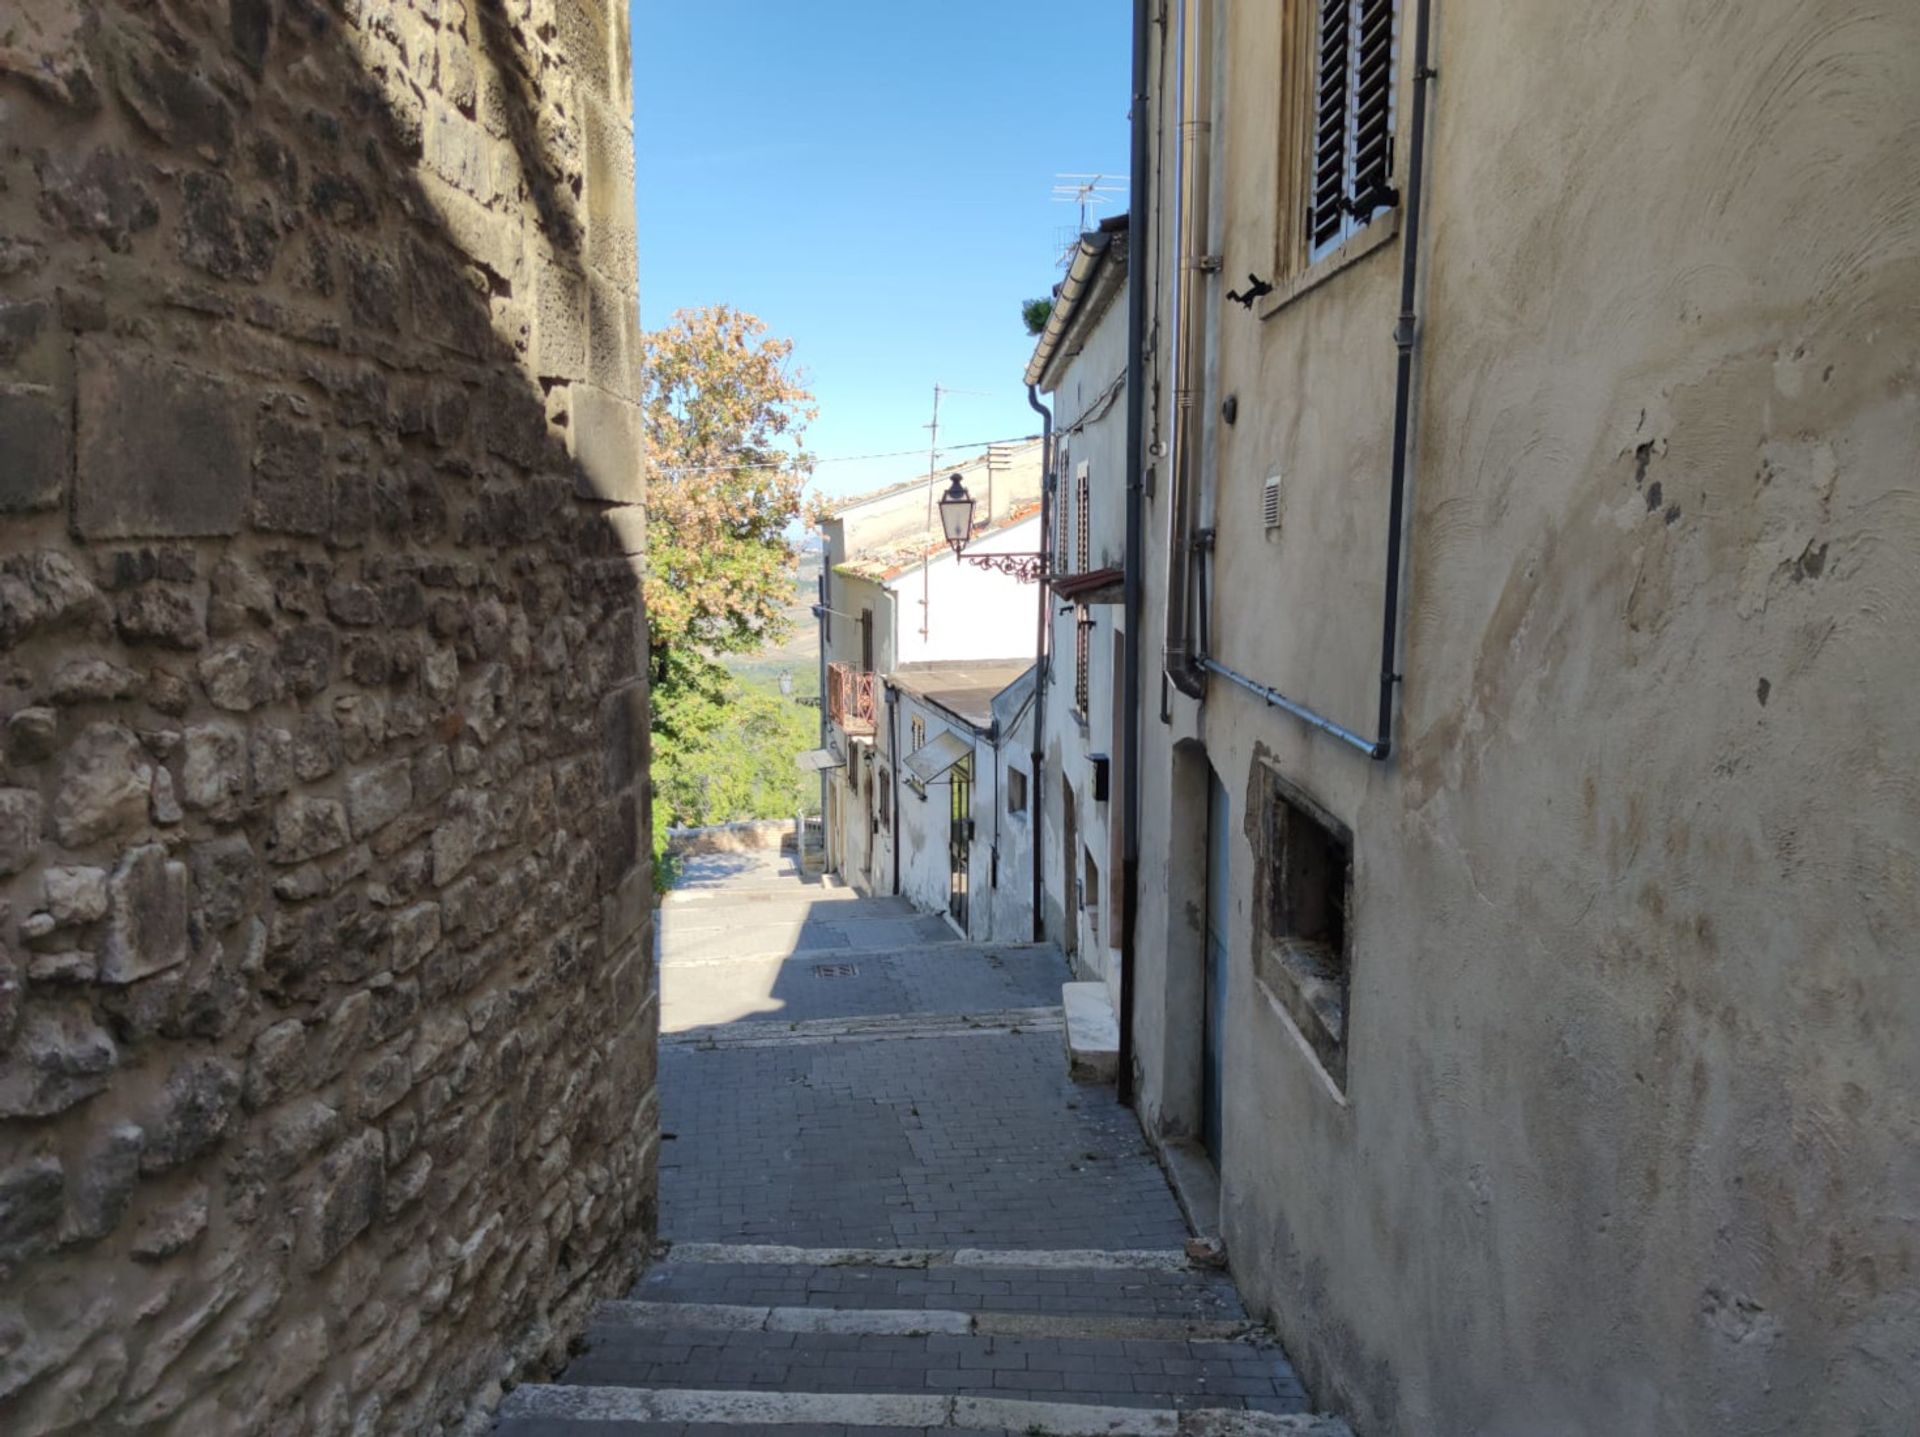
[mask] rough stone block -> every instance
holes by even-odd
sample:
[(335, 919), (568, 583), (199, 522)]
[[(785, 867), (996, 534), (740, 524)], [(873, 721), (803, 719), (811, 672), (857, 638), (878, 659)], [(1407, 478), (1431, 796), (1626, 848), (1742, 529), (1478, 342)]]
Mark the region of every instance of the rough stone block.
[(188, 727), (183, 734), (180, 797), (187, 808), (206, 812), (217, 821), (228, 821), (238, 816), (246, 799), (248, 776), (245, 732), (232, 724), (218, 723)]
[(106, 599), (65, 554), (48, 549), (27, 554), (12, 554), (0, 559), (0, 646), (11, 644), (33, 633), (67, 628), (96, 628), (107, 615)]
[(72, 926), (94, 922), (106, 915), (109, 903), (108, 876), (104, 869), (91, 867), (51, 866), (42, 875), (44, 909), (57, 926)]
[(638, 355), (633, 347), (638, 338), (637, 308), (633, 292), (596, 274), (588, 282), (588, 304), (590, 359), (588, 376), (593, 384), (623, 398), (636, 397)]
[(592, 267), (629, 293), (637, 282), (637, 257), (633, 151), (630, 125), (613, 108), (593, 95), (583, 96), (588, 240), (588, 256)]
[(17, 873), (33, 862), (39, 849), (42, 814), (41, 797), (34, 791), (18, 788), (0, 788), (0, 877)]
[(373, 1219), (381, 1207), (385, 1173), (383, 1140), (378, 1130), (369, 1128), (335, 1148), (322, 1162), (302, 1205), (306, 1218), (302, 1244), (302, 1265), (311, 1272), (329, 1265)]
[(354, 837), (364, 838), (399, 817), (411, 804), (413, 796), (411, 760), (400, 758), (354, 774), (347, 780), (346, 795), (347, 810)]
[(15, 1261), (52, 1246), (64, 1207), (66, 1181), (63, 1165), (57, 1156), (44, 1155), (30, 1158), (0, 1173), (0, 1261)]
[(185, 1060), (172, 1069), (150, 1120), (145, 1124), (146, 1142), (140, 1163), (143, 1174), (170, 1171), (213, 1147), (227, 1131), (237, 1108), (241, 1085), (239, 1067), (223, 1058), (204, 1057)]
[(302, 863), (346, 847), (352, 841), (346, 808), (337, 800), (300, 795), (285, 800), (276, 808), (267, 844), (270, 860), (279, 866)]
[(582, 497), (617, 503), (640, 503), (644, 501), (643, 444), (638, 408), (624, 399), (590, 386), (575, 384), (571, 391), (571, 428), (574, 457), (576, 461), (575, 492)]
[(601, 705), (602, 771), (605, 790), (615, 792), (626, 789), (646, 772), (649, 747), (648, 697), (644, 684), (627, 684), (607, 696)]
[(91, 724), (67, 750), (51, 811), (52, 828), (60, 843), (71, 848), (121, 836), (145, 825), (152, 784), (152, 768), (144, 749), (130, 731), (112, 722)]
[(36, 387), (0, 385), (0, 513), (18, 513), (57, 506), (64, 492), (71, 463), (67, 415), (51, 391)]
[(73, 520), (76, 533), (88, 539), (217, 536), (238, 533), (250, 489), (247, 409), (236, 389), (223, 381), (147, 354), (118, 352), (92, 340), (81, 342), (78, 353), (78, 434)]
[(587, 285), (582, 276), (557, 265), (545, 264), (540, 267), (536, 295), (538, 371), (543, 375), (572, 380), (584, 378), (587, 371)]
[(121, 151), (102, 146), (95, 149), (85, 161), (70, 167), (51, 155), (37, 160), (34, 168), (41, 187), (40, 212), (48, 221), (73, 235), (97, 238), (119, 253), (131, 249), (133, 237), (157, 225), (161, 212), (150, 186), (151, 174), (147, 167)]
[(109, 926), (98, 973), (101, 983), (127, 984), (183, 963), (189, 955), (188, 929), (190, 906), (190, 885), (187, 864), (169, 859), (164, 845), (152, 844), (134, 848), (125, 856), (108, 882)]
[(89, 1003), (79, 1000), (59, 1005), (39, 1003), (22, 1019), (9, 1062), (0, 1067), (0, 1118), (43, 1117), (63, 1111), (103, 1090), (118, 1059), (118, 1048), (111, 1035), (94, 1018)]
[(157, 1262), (190, 1248), (206, 1230), (209, 1213), (208, 1191), (204, 1185), (196, 1184), (179, 1200), (153, 1209), (140, 1221), (131, 1245), (131, 1254), (140, 1261)]

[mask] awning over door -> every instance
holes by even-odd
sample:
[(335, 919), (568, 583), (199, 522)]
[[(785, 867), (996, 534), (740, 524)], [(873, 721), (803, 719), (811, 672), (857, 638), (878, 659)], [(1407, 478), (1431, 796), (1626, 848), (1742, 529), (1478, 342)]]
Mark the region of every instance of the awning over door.
[(972, 743), (949, 730), (941, 733), (906, 758), (905, 766), (909, 774), (922, 786), (929, 784), (972, 752)]
[(844, 760), (830, 748), (819, 748), (800, 753), (796, 758), (797, 765), (801, 770), (809, 772), (818, 772), (843, 766)]

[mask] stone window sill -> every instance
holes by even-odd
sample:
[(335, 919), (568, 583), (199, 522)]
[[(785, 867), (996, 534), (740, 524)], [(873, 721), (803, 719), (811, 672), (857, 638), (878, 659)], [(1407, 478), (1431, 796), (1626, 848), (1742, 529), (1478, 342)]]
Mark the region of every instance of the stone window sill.
[(1294, 940), (1281, 940), (1269, 944), (1255, 955), (1255, 976), (1266, 996), (1287, 1018), (1334, 1089), (1344, 1094), (1346, 1079), (1346, 986), (1337, 962), (1323, 944)]
[(1277, 285), (1259, 315), (1262, 320), (1270, 319), (1300, 298), (1396, 239), (1400, 232), (1400, 209), (1395, 207), (1344, 242), (1332, 251)]

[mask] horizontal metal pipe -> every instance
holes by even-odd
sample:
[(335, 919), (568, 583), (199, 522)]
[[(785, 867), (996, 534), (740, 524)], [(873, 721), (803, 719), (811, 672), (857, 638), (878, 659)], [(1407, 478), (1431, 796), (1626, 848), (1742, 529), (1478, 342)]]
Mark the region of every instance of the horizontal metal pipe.
[(1352, 746), (1371, 758), (1385, 758), (1386, 745), (1364, 737), (1293, 700), (1276, 690), (1260, 683), (1207, 656), (1200, 660), (1201, 667), (1255, 694), (1271, 706), (1280, 708), (1317, 729)]

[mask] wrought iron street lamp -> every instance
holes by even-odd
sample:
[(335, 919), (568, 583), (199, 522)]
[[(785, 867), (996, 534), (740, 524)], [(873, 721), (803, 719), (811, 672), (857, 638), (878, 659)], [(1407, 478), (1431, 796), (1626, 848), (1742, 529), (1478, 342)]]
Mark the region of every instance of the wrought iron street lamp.
[(939, 503), (942, 526), (947, 541), (958, 560), (1010, 575), (1023, 583), (1043, 582), (1047, 576), (1045, 553), (1018, 552), (966, 553), (966, 548), (972, 536), (975, 502), (966, 489), (959, 472), (950, 475), (949, 486)]

